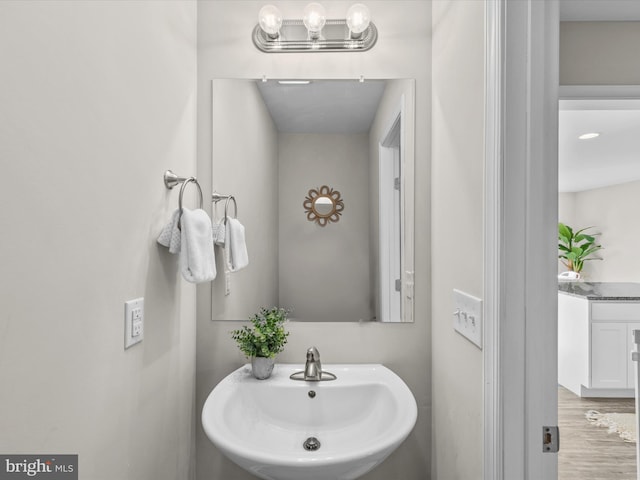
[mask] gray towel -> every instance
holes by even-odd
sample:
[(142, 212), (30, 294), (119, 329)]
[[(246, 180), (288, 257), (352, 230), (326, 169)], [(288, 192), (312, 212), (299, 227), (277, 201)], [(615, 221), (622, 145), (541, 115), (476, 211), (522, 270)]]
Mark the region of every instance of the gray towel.
[(222, 220), (218, 223), (214, 223), (212, 227), (213, 235), (213, 240), (215, 244), (224, 247), (225, 241), (225, 226)]
[(157, 239), (158, 243), (168, 248), (170, 253), (175, 254), (180, 253), (181, 241), (181, 233), (179, 227), (179, 220), (180, 218), (179, 209), (176, 209), (173, 213), (169, 221), (165, 226)]

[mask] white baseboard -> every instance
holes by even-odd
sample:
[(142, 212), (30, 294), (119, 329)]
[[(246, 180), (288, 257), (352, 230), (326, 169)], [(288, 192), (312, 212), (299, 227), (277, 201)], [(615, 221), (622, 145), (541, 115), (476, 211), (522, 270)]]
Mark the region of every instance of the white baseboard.
[(635, 398), (635, 393), (634, 389), (612, 389), (592, 388), (588, 388), (581, 384), (580, 396), (587, 398)]

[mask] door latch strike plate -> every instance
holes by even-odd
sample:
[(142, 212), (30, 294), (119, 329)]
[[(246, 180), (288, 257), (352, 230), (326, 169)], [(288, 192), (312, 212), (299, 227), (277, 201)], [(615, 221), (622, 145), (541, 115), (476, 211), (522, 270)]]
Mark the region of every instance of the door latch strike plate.
[(542, 439), (543, 453), (558, 453), (560, 444), (559, 431), (559, 426), (543, 426), (543, 437)]

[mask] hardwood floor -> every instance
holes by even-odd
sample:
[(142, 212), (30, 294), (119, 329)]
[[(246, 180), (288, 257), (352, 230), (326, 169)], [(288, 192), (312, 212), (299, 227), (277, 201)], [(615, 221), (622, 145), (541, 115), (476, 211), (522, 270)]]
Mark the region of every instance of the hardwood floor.
[(637, 480), (635, 443), (624, 442), (618, 435), (608, 433), (607, 428), (590, 425), (583, 414), (592, 409), (604, 413), (620, 413), (635, 412), (634, 399), (594, 399), (580, 398), (563, 387), (559, 387), (558, 396), (558, 418), (560, 430), (560, 448), (558, 460), (559, 468), (558, 480)]

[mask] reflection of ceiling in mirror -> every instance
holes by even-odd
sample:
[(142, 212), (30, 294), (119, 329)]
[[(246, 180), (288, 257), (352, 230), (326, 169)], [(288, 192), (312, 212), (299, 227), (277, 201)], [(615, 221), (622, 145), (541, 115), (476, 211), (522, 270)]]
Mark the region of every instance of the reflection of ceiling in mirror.
[[(603, 187), (640, 180), (640, 100), (561, 100), (559, 116), (559, 192), (574, 192)], [(577, 137), (590, 132), (600, 133), (598, 137), (582, 141)]]
[(277, 80), (268, 80), (267, 82), (257, 81), (258, 88), (279, 132), (284, 133), (345, 133), (367, 133), (372, 123), (385, 87), (385, 80), (366, 80), (362, 82), (355, 80), (314, 80), (307, 84), (279, 84)]

